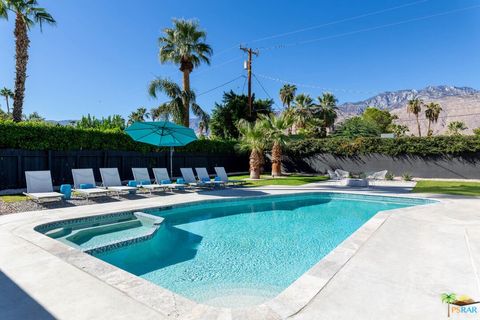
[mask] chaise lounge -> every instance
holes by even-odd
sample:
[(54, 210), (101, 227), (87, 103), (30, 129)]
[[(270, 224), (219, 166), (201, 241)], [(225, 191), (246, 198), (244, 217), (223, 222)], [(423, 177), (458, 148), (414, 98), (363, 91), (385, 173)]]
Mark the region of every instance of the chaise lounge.
[(53, 191), (53, 186), (50, 171), (26, 171), (25, 174), (27, 188), (27, 192), (22, 193), (28, 198), (39, 203), (46, 200), (55, 201), (62, 200), (63, 194)]
[(129, 193), (137, 190), (137, 187), (124, 186), (121, 181), (118, 170), (117, 168), (100, 168), (100, 172), (102, 180), (102, 186), (106, 188), (111, 191), (116, 193), (118, 198), (120, 195), (120, 193)]
[(247, 183), (246, 182), (245, 180), (233, 180), (229, 179), (225, 169), (224, 167), (216, 167), (214, 168), (217, 176), (226, 184), (231, 184), (233, 185), (238, 184), (242, 185)]
[(73, 191), (77, 194), (87, 199), (92, 196), (98, 196), (100, 195), (107, 196), (110, 191), (104, 188), (97, 187), (92, 169), (72, 169), (72, 174), (74, 183), (74, 187)]

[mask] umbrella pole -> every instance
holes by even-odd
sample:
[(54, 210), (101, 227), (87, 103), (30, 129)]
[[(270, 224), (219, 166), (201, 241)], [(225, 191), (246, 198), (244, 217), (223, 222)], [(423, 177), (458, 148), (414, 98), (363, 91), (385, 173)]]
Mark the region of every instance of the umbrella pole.
[(172, 180), (173, 178), (173, 159), (174, 147), (170, 147), (170, 176)]

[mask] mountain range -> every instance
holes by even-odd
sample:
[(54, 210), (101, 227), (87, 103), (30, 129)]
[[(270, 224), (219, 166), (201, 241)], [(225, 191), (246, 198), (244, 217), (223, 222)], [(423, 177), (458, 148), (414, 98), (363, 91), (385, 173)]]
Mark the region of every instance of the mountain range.
[[(438, 86), (429, 86), (420, 90), (401, 90), (382, 93), (362, 101), (346, 103), (339, 105), (339, 117), (338, 121), (360, 114), (369, 106), (375, 107), (389, 111), (399, 117), (394, 123), (408, 126), (411, 134), (417, 135), (416, 119), (414, 115), (407, 113), (406, 107), (409, 100), (415, 97), (422, 99), (425, 103), (434, 102), (439, 103), (443, 109), (437, 123), (432, 125), (433, 134), (444, 134), (448, 129), (448, 124), (453, 121), (461, 121), (465, 123), (468, 128), (464, 133), (467, 134), (471, 133), (473, 129), (480, 127), (480, 90), (468, 87), (458, 87), (452, 86), (440, 85)], [(419, 117), (421, 126), (422, 134), (426, 134), (427, 128), (427, 122), (423, 109)]]

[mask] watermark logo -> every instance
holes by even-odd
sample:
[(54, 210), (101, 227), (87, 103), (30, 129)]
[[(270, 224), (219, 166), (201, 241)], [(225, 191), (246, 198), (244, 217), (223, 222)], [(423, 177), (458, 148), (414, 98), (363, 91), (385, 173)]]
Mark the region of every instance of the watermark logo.
[(480, 305), (480, 301), (476, 301), (466, 295), (462, 295), (458, 296), (454, 293), (442, 293), (441, 296), (442, 303), (447, 304), (448, 308), (448, 319), (452, 315), (458, 314), (461, 315), (473, 315), (480, 314)]

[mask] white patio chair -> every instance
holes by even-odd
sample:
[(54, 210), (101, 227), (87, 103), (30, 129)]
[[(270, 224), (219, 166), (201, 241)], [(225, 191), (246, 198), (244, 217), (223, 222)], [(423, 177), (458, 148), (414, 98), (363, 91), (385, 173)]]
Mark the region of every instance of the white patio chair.
[(344, 179), (349, 178), (350, 174), (350, 172), (339, 169), (338, 169), (334, 171), (336, 172), (335, 173), (339, 176), (340, 179)]
[(43, 200), (61, 200), (63, 196), (63, 193), (54, 192), (53, 187), (51, 175), (50, 171), (26, 171), (25, 174), (27, 188), (27, 192), (22, 193), (30, 199), (39, 203)]
[[(110, 191), (104, 188), (97, 187), (92, 168), (87, 169), (72, 169), (72, 174), (74, 183), (74, 187), (72, 191), (84, 197), (88, 200), (90, 196), (95, 196), (102, 195), (107, 196)], [(82, 188), (82, 185), (87, 185), (91, 187), (86, 188)]]
[(221, 180), (227, 184), (229, 184), (229, 183), (234, 185), (237, 184), (246, 184), (246, 181), (244, 180), (233, 180), (229, 179), (225, 169), (224, 167), (214, 167), (216, 174)]
[(205, 182), (207, 181), (215, 186), (221, 186), (225, 187), (226, 183), (223, 181), (211, 181), (210, 177), (206, 168), (195, 168), (197, 175), (197, 176), (200, 181)]
[(180, 170), (185, 183), (193, 187), (211, 187), (214, 185), (210, 182), (197, 181), (193, 172), (192, 168), (181, 168)]
[(388, 170), (383, 170), (381, 171), (375, 172), (368, 175), (367, 176), (367, 180), (369, 181), (369, 185), (374, 186), (375, 181), (379, 181), (384, 180), (386, 179), (386, 175), (388, 172)]
[(132, 172), (134, 177), (134, 179), (138, 184), (138, 186), (147, 190), (151, 193), (154, 191), (160, 190), (164, 190), (167, 188), (166, 187), (156, 183), (151, 184), (151, 180), (147, 168), (132, 168)]
[[(154, 177), (155, 179), (155, 183), (160, 185), (167, 189), (173, 190), (174, 189), (182, 189), (189, 186), (187, 184), (171, 183), (171, 181), (170, 177), (166, 168), (153, 168)], [(162, 181), (170, 181), (170, 183), (162, 183)]]
[(118, 170), (117, 168), (100, 168), (100, 172), (102, 180), (102, 186), (116, 193), (118, 198), (122, 192), (127, 192), (136, 191), (137, 189), (136, 187), (124, 186), (121, 181)]
[(327, 170), (327, 172), (329, 176), (330, 180), (340, 180), (340, 176), (335, 172), (331, 170)]

